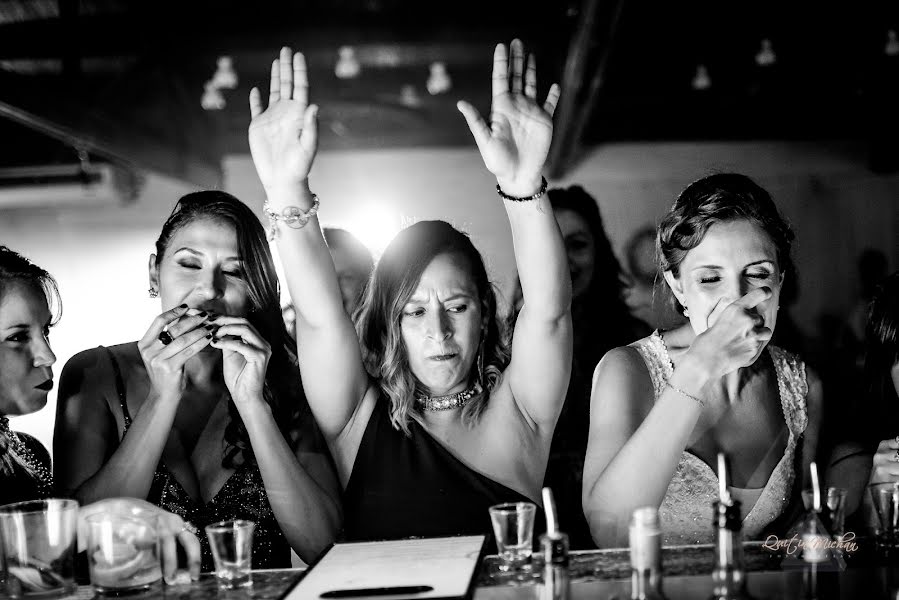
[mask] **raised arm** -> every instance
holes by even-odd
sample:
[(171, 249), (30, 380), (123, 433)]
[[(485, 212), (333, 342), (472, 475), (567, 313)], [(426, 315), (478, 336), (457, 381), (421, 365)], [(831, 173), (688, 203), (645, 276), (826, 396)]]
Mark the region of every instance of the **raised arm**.
[(260, 92), (256, 87), (250, 92), (251, 123), (249, 129), (249, 140), (252, 157), (267, 197), (267, 210), (280, 215), (272, 225), (289, 292), (296, 311), (296, 333), (299, 361), (305, 392), (317, 422), (328, 440), (336, 438), (350, 421), (368, 386), (368, 380), (353, 324), (344, 311), (337, 276), (316, 215), (285, 223), (284, 216), (309, 214), (313, 209), (315, 199), (309, 188), (308, 177), (317, 149), (317, 106), (308, 104), (308, 85), (305, 60), (301, 53), (292, 54), (290, 48), (282, 48), (279, 58), (272, 63), (268, 107), (263, 110)]
[(511, 65), (505, 45), (497, 45), (494, 55), (491, 124), (487, 125), (472, 105), (461, 101), (458, 106), (465, 117), (487, 168), (496, 176), (500, 190), (508, 197), (524, 198), (541, 193), (537, 200), (503, 200), (512, 230), (515, 256), (523, 295), (523, 305), (517, 320), (512, 343), (512, 360), (504, 375), (520, 410), (538, 430), (551, 435), (563, 403), (570, 375), (572, 347), (571, 302), (571, 285), (562, 238), (543, 186), (542, 173), (552, 138), (552, 115), (559, 97), (559, 86), (553, 83), (543, 106), (537, 103), (536, 65), (533, 55), (528, 58), (526, 67), (522, 43), (515, 39), (511, 45)]

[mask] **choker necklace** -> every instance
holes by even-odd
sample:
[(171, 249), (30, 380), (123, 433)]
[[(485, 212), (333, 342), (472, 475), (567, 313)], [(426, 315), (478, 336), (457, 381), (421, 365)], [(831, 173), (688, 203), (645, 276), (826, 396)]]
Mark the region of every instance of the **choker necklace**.
[(415, 401), (417, 407), (424, 411), (440, 411), (449, 410), (463, 406), (473, 397), (480, 392), (480, 386), (476, 384), (471, 387), (461, 392), (454, 394), (439, 396), (419, 396)]

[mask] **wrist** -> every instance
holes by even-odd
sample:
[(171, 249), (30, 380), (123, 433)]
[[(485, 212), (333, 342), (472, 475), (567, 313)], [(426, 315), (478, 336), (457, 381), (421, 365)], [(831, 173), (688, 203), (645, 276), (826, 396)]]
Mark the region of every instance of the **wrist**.
[(314, 203), (314, 196), (311, 191), (308, 183), (308, 179), (303, 179), (302, 181), (291, 184), (282, 184), (265, 187), (266, 201), (273, 209), (282, 209), (288, 206), (296, 206), (302, 209), (308, 209)]
[(537, 194), (542, 189), (543, 177), (538, 173), (536, 174), (513, 178), (497, 178), (497, 182), (502, 192), (507, 195), (516, 197), (523, 198)]
[(693, 394), (698, 394), (700, 391), (711, 378), (711, 373), (706, 362), (696, 357), (690, 356), (688, 352), (681, 358), (670, 379), (672, 384)]

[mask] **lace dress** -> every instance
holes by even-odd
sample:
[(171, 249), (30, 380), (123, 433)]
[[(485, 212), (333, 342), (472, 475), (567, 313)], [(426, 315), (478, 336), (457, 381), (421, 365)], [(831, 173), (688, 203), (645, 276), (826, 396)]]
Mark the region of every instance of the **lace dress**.
[[(807, 425), (806, 396), (808, 392), (804, 363), (795, 355), (769, 344), (767, 348), (774, 365), (782, 408), (789, 435), (784, 454), (772, 472), (764, 488), (759, 491), (735, 489), (736, 497), (741, 498), (757, 496), (756, 502), (750, 507), (744, 503), (743, 534), (747, 540), (757, 538), (769, 524), (787, 508), (795, 477), (794, 462), (797, 444)], [(718, 480), (715, 472), (702, 460), (688, 451), (684, 450), (659, 511), (665, 545), (681, 545), (713, 542), (713, 530), (711, 526), (711, 505), (717, 499)], [(674, 370), (665, 342), (659, 332), (630, 344), (640, 352), (652, 379), (656, 400)]]

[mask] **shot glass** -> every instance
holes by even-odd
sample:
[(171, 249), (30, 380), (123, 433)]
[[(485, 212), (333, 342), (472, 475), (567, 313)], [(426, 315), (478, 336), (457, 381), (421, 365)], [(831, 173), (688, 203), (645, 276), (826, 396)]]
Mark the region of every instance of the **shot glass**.
[[(819, 516), (823, 524), (832, 538), (836, 539), (841, 537), (845, 532), (845, 507), (847, 494), (847, 490), (843, 488), (829, 487), (822, 493), (821, 504), (821, 509)], [(802, 490), (802, 496), (803, 502), (806, 510), (812, 510), (814, 499), (813, 490)]]
[(0, 597), (18, 599), (52, 598), (71, 594), (76, 591), (74, 564), (77, 529), (78, 504), (75, 500), (48, 499), (11, 504), (0, 507), (0, 550), (3, 554), (0, 563)]
[(93, 515), (87, 518), (88, 532), (87, 558), (91, 583), (99, 595), (121, 595), (144, 591), (162, 580), (157, 523), (156, 518), (141, 518), (137, 516), (111, 513)]
[(519, 502), (515, 503), (506, 503), (492, 506), (488, 509), (490, 515), (498, 551), (501, 561), (499, 566), (500, 570), (506, 571), (524, 566), (530, 562), (532, 554), (533, 530), (536, 505), (529, 502)]
[(234, 589), (252, 585), (251, 573), (252, 557), (252, 542), (255, 523), (247, 520), (228, 520), (206, 526), (205, 530), (210, 543), (214, 561), (219, 589)]
[(879, 521), (879, 525), (876, 530), (877, 541), (879, 546), (890, 549), (896, 548), (898, 544), (897, 533), (899, 529), (899, 483), (893, 482), (871, 484), (867, 487)]

